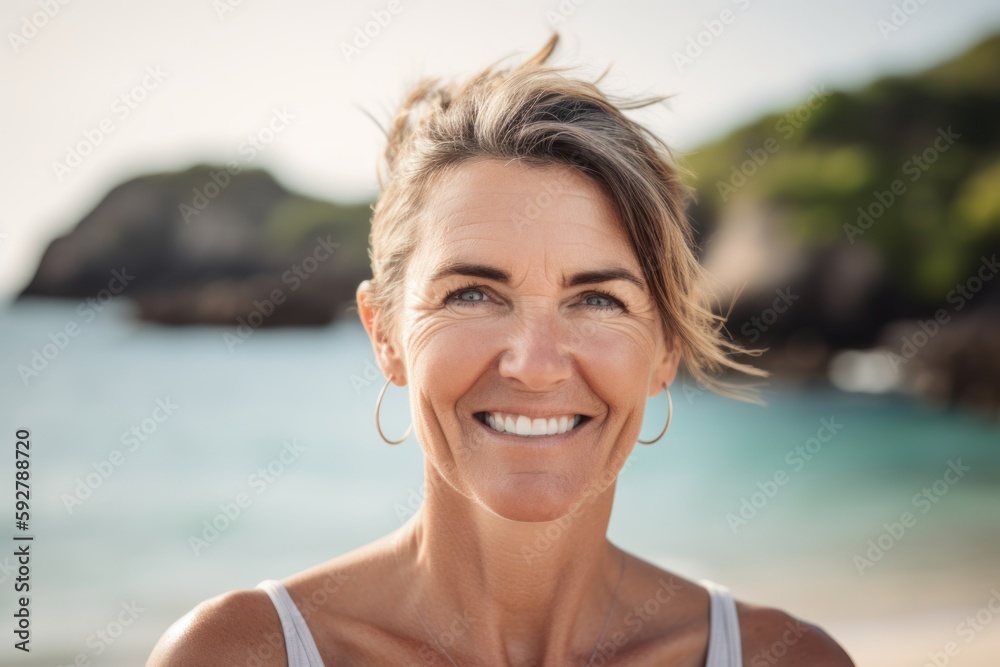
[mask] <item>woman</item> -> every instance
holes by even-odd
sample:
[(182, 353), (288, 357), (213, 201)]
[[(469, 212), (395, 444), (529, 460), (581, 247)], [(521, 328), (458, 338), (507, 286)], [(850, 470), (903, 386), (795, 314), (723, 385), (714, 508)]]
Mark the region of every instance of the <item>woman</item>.
[(684, 210), (686, 194), (664, 145), (621, 113), (657, 100), (614, 103), (595, 86), (544, 64), (558, 41), (555, 34), (538, 54), (516, 69), (489, 68), (463, 86), (424, 81), (408, 96), (388, 132), (387, 166), (371, 225), (372, 278), (357, 289), (358, 310), (386, 380), (375, 410), (378, 433), (390, 444), (404, 440), (383, 435), (377, 413), (388, 384), (409, 388), (413, 430), (425, 454), (426, 497), (420, 510), (400, 529), (371, 544), (292, 576), (204, 601), (172, 626), (154, 649), (148, 665), (327, 665), (662, 665), (722, 667), (769, 665), (848, 666), (852, 660), (821, 630), (776, 609), (735, 601), (725, 587), (706, 580), (692, 581), (629, 554), (609, 542), (606, 533), (618, 474), (640, 435), (646, 399), (668, 392), (682, 358), (693, 377), (721, 393), (752, 400), (750, 392), (713, 377), (726, 369), (763, 377), (766, 373), (730, 358), (742, 350), (721, 334), (722, 320), (708, 308)]

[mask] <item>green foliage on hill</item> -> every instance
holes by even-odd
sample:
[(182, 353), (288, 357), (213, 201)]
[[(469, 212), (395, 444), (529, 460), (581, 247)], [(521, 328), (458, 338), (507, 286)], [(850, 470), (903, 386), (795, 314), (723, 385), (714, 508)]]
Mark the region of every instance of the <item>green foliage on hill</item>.
[(885, 78), (855, 92), (815, 90), (798, 108), (766, 116), (687, 156), (686, 164), (696, 175), (699, 200), (698, 219), (708, 233), (717, 225), (739, 223), (725, 212), (735, 201), (749, 200), (775, 209), (797, 241), (807, 245), (862, 242), (876, 248), (902, 292), (919, 301), (938, 304), (952, 287), (974, 273), (983, 254), (1000, 251), (1000, 38), (998, 34), (950, 61), (913, 76)]
[(368, 263), (366, 252), (371, 211), (370, 204), (333, 204), (329, 202), (300, 195), (292, 195), (272, 208), (264, 220), (266, 238), (285, 250), (293, 248), (298, 244), (312, 242), (316, 236), (329, 235), (357, 260)]

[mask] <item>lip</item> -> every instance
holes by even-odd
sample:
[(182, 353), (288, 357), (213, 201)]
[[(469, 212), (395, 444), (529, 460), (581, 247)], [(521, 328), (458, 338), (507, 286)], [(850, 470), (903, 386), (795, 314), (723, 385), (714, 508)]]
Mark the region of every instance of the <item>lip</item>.
[(494, 437), (501, 439), (507, 443), (531, 447), (533, 446), (556, 445), (573, 438), (589, 426), (593, 418), (586, 415), (581, 415), (581, 421), (577, 426), (559, 434), (542, 436), (526, 437), (506, 432), (498, 432), (480, 419), (479, 415), (485, 414), (486, 411), (473, 413), (473, 419), (486, 431)]

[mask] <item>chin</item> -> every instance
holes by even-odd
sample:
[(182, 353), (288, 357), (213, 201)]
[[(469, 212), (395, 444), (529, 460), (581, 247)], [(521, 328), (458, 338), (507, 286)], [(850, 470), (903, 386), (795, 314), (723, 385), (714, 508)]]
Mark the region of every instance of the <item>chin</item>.
[(548, 522), (563, 518), (577, 510), (581, 501), (586, 502), (585, 493), (586, 485), (573, 483), (563, 475), (552, 473), (534, 473), (532, 474), (508, 474), (505, 479), (493, 481), (489, 488), (483, 488), (474, 494), (478, 503), (495, 514), (508, 520), (522, 522)]

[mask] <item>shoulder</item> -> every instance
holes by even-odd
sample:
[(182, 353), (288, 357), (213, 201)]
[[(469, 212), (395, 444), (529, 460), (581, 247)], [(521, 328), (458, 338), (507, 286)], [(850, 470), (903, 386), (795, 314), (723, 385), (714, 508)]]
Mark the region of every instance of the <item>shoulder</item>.
[(279, 617), (267, 593), (261, 589), (233, 590), (201, 602), (171, 625), (160, 638), (146, 663), (146, 667), (232, 667), (255, 664), (265, 667), (287, 667), (286, 651)]
[(789, 664), (807, 664), (813, 667), (855, 667), (853, 661), (841, 646), (820, 627), (795, 617), (781, 609), (756, 605), (737, 600), (737, 611), (740, 628), (743, 653), (743, 664), (747, 667), (756, 667), (760, 665)]

